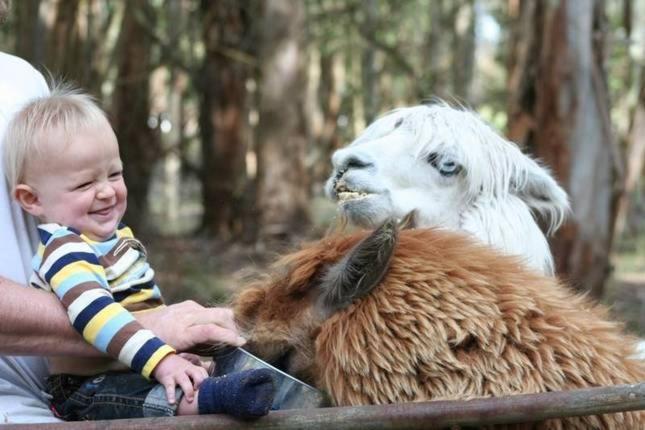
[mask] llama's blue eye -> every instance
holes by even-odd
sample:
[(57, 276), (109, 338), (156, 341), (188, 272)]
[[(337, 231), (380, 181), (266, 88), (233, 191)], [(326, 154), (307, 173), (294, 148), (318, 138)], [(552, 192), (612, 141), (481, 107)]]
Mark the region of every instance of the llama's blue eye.
[(451, 172), (457, 169), (457, 167), (458, 167), (456, 163), (452, 161), (447, 161), (449, 162), (442, 163), (441, 166), (441, 170), (448, 172)]
[(447, 177), (457, 175), (461, 171), (462, 167), (455, 161), (445, 156), (440, 156), (438, 153), (434, 152), (429, 154), (427, 158), (427, 162), (433, 166), (443, 176)]
[(440, 174), (444, 176), (453, 176), (458, 174), (461, 170), (461, 166), (455, 162), (453, 161), (451, 161), (441, 162), (438, 168)]

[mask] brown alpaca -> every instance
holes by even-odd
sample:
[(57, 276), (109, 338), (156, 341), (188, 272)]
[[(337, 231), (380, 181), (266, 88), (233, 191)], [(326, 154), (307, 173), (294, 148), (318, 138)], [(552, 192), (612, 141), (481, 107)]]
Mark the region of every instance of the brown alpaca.
[[(279, 260), (275, 276), (255, 283), (241, 293), (235, 303), (236, 317), (249, 336), (249, 348), (260, 356), (326, 391), (336, 406), (470, 398), (553, 391), (645, 381), (645, 363), (628, 358), (634, 354), (633, 339), (622, 333), (620, 324), (610, 321), (604, 308), (570, 292), (556, 280), (524, 269), (517, 259), (500, 254), (461, 235), (441, 230), (404, 230), (397, 234), (396, 224), (390, 221), (371, 234), (364, 233), (326, 238)], [(559, 429), (645, 429), (645, 413), (632, 412), (547, 421), (524, 428)]]

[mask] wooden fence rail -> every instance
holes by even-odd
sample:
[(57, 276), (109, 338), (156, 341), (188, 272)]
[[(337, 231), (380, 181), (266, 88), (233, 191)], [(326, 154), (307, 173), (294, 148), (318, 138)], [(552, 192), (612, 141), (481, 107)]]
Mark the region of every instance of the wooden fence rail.
[(364, 429), (387, 430), (447, 428), (529, 422), (551, 418), (590, 415), (645, 409), (645, 382), (631, 385), (623, 385), (557, 392), (519, 395), (466, 401), (441, 401), (347, 407), (276, 411), (261, 419), (251, 422), (244, 422), (222, 415), (149, 418), (39, 425), (32, 424), (3, 426), (2, 430), (22, 430), (34, 428), (49, 430), (94, 430), (149, 429), (162, 430), (179, 428), (196, 430), (271, 429), (291, 430), (296, 429), (314, 430), (331, 428), (335, 430)]

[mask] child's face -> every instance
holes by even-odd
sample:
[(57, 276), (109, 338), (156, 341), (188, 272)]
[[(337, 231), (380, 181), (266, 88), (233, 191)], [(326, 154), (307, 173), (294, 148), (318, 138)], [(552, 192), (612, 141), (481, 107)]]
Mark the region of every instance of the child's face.
[(117, 139), (108, 123), (77, 132), (68, 142), (61, 142), (61, 133), (52, 133), (53, 142), (48, 145), (55, 150), (46, 147), (47, 155), (28, 167), (26, 182), (33, 188), (36, 199), (35, 210), (27, 210), (44, 222), (53, 222), (72, 227), (94, 240), (103, 240), (109, 238), (115, 231), (126, 210), (127, 191), (122, 174), (122, 168)]

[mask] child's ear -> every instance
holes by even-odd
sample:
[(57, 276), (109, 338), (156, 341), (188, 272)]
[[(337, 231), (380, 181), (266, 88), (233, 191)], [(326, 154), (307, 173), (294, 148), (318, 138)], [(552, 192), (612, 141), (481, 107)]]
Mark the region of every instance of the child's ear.
[(28, 185), (24, 184), (18, 184), (14, 190), (14, 197), (23, 209), (30, 214), (38, 217), (42, 215), (42, 207), (37, 193), (35, 189)]

